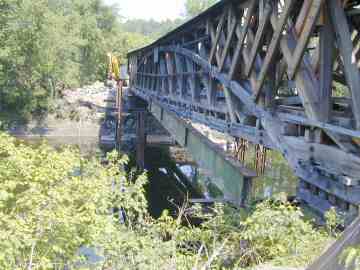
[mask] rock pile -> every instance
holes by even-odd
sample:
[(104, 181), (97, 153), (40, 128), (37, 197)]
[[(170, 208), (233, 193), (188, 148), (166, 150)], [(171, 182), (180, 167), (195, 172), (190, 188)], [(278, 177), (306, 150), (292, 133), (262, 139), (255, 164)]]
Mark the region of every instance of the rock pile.
[(53, 110), (56, 118), (73, 120), (96, 121), (103, 118), (106, 111), (115, 107), (116, 89), (113, 84), (106, 85), (101, 82), (95, 82), (94, 84), (71, 90), (66, 90), (62, 92), (62, 99), (54, 101)]
[(112, 87), (105, 86), (105, 84), (101, 82), (95, 82), (94, 84), (73, 90), (67, 90), (63, 92), (64, 98), (67, 102), (71, 103), (80, 103), (91, 104), (95, 106), (104, 108), (108, 106), (108, 100), (115, 100), (116, 96), (116, 89)]

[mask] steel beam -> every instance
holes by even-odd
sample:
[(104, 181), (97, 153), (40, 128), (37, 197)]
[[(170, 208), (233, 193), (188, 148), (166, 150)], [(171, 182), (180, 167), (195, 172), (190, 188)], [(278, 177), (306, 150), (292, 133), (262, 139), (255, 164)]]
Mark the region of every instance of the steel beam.
[(224, 199), (240, 206), (245, 204), (251, 193), (251, 179), (257, 175), (254, 172), (246, 168), (216, 145), (185, 121), (172, 112), (163, 108), (163, 107), (155, 102), (151, 102), (149, 106), (151, 112), (158, 120), (169, 132), (180, 145), (186, 149), (202, 170), (208, 175), (211, 182), (217, 186), (224, 194)]

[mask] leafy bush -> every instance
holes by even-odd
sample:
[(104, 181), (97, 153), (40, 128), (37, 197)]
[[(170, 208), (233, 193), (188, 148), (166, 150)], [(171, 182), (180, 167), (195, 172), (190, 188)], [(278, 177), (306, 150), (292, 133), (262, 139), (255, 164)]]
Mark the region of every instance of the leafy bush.
[(337, 236), (341, 229), (342, 228), (344, 227), (345, 220), (342, 214), (337, 213), (336, 209), (333, 207), (331, 207), (330, 210), (325, 213), (326, 227), (326, 229), (329, 235), (336, 236)]
[(247, 247), (248, 251), (244, 255), (244, 260), (250, 262), (257, 262), (272, 261), (276, 264), (286, 265), (290, 264), (295, 266), (300, 265), (306, 265), (316, 258), (321, 252), (324, 246), (329, 239), (327, 234), (321, 231), (315, 230), (311, 224), (303, 219), (303, 215), (300, 209), (288, 203), (275, 203), (271, 201), (267, 201), (258, 205), (252, 215), (243, 222), (244, 229), (242, 233), (243, 239), (247, 241)]
[(341, 263), (347, 268), (345, 269), (358, 270), (360, 269), (360, 246), (353, 246), (344, 250), (344, 251), (340, 256), (340, 263)]
[[(1, 185), (0, 196), (0, 269), (51, 269), (73, 263), (78, 260), (77, 255), (78, 249), (83, 246), (96, 246), (100, 243), (104, 243), (103, 235), (119, 235), (119, 222), (113, 222), (114, 216), (110, 216), (110, 210), (115, 206), (121, 208), (127, 215), (127, 224), (135, 224), (145, 218), (146, 201), (143, 195), (143, 186), (146, 181), (145, 175), (141, 175), (134, 182), (127, 179), (120, 167), (126, 162), (125, 158), (117, 160), (114, 154), (109, 156), (110, 163), (104, 168), (96, 159), (87, 160), (83, 159), (76, 150), (67, 148), (57, 151), (44, 144), (35, 149), (29, 146), (22, 145), (16, 146), (15, 140), (4, 134), (0, 134), (0, 181)], [(109, 248), (105, 244), (99, 246), (106, 252)], [(120, 191), (120, 186), (126, 188), (126, 192)]]
[(211, 214), (204, 216), (207, 220), (202, 226), (201, 234), (199, 239), (205, 247), (210, 248), (214, 245), (218, 247), (226, 242), (219, 253), (219, 255), (214, 261), (216, 265), (229, 267), (231, 269), (241, 267), (246, 267), (268, 262), (275, 265), (290, 266), (303, 266), (308, 264), (314, 260), (321, 252), (324, 246), (329, 242), (330, 238), (325, 230), (316, 230), (310, 222), (304, 220), (303, 214), (300, 209), (286, 202), (276, 202), (272, 200), (268, 200), (255, 206), (255, 208), (246, 218), (244, 213), (227, 206), (217, 205)]
[[(0, 132), (0, 269), (8, 270), (19, 269), (63, 269), (66, 265), (74, 269), (236, 269), (264, 262), (286, 265), (305, 265), (317, 255), (328, 239), (327, 233), (315, 230), (309, 222), (303, 221), (301, 210), (287, 203), (278, 203), (267, 201), (260, 204), (249, 214), (226, 205), (216, 204), (213, 209), (202, 209), (199, 205), (189, 209), (186, 205), (179, 207), (179, 217), (173, 218), (165, 211), (158, 220), (154, 220), (148, 215), (144, 187), (147, 180), (145, 175), (131, 172), (127, 174), (123, 168), (127, 161), (125, 157), (119, 159), (118, 154), (114, 152), (109, 154), (105, 166), (96, 158), (84, 159), (76, 149), (67, 148), (57, 151), (44, 144), (35, 148), (18, 143), (6, 134)], [(91, 264), (78, 252), (83, 248), (89, 248), (100, 258), (95, 264)], [(198, 227), (194, 227), (189, 220), (195, 216), (201, 217), (203, 223)]]

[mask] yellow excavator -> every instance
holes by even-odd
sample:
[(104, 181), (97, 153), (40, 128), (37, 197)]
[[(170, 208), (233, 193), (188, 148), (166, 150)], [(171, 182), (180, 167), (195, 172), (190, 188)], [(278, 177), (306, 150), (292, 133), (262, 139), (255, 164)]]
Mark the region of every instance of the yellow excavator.
[(108, 69), (108, 75), (109, 79), (115, 79), (113, 80), (119, 81), (120, 79), (120, 70), (118, 58), (111, 53), (108, 53), (108, 64), (109, 62)]

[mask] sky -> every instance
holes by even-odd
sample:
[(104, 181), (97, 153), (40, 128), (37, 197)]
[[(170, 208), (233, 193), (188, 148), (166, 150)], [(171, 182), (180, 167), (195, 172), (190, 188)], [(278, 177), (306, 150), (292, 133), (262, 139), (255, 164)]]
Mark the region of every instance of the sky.
[(126, 18), (131, 18), (154, 19), (160, 21), (167, 19), (174, 19), (182, 15), (184, 11), (184, 4), (185, 0), (105, 0), (104, 2), (108, 4), (117, 4), (120, 8), (120, 14)]

